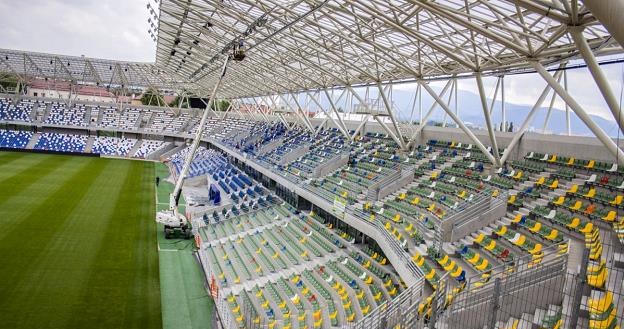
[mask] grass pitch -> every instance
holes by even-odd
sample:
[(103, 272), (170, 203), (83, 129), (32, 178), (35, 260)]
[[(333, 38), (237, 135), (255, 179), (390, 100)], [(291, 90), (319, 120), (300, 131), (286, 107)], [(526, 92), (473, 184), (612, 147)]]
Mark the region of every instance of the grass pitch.
[(162, 328), (160, 295), (154, 196), (154, 164), (148, 162), (22, 153), (0, 152), (0, 328)]

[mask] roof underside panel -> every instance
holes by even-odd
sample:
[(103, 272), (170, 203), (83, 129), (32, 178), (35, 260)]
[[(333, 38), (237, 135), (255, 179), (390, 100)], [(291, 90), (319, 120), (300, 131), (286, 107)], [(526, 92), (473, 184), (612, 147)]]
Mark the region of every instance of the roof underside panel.
[[(244, 40), (247, 49), (245, 61), (230, 64), (223, 88), (224, 97), (244, 97), (348, 85), (367, 84), (379, 81), (414, 79), (470, 74), (476, 71), (495, 73), (529, 68), (529, 59), (536, 59), (548, 65), (577, 56), (576, 49), (566, 29), (571, 24), (585, 26), (585, 37), (598, 54), (620, 53), (622, 49), (581, 3), (569, 0), (536, 1), (518, 0), (373, 0), (300, 0), (292, 1), (270, 0), (162, 0), (161, 4), (156, 65), (194, 83), (196, 87), (208, 92), (213, 85), (229, 44)], [(267, 21), (259, 27), (253, 23), (263, 19)]]
[(550, 65), (578, 57), (578, 51), (568, 31), (569, 26), (581, 26), (586, 39), (597, 55), (620, 54), (622, 49), (606, 30), (585, 7), (582, 1), (566, 0), (218, 0), (160, 0), (156, 63), (138, 63), (6, 50), (0, 49), (0, 72), (16, 74), (24, 77), (51, 78), (106, 85), (122, 85), (132, 87), (151, 87), (176, 91), (184, 90), (203, 96), (211, 91), (225, 56), (230, 55), (232, 46), (244, 39), (247, 57), (241, 62), (231, 62), (220, 93), (225, 98), (239, 98), (390, 81), (453, 77), (478, 73), (497, 75), (512, 71), (531, 70), (529, 61), (534, 60)]
[(90, 83), (103, 86), (148, 87), (170, 90), (178, 90), (186, 84), (183, 80), (175, 79), (171, 73), (150, 63), (129, 62), (50, 54), (0, 49), (0, 72), (15, 74), (27, 78), (43, 78), (64, 80), (85, 83)]

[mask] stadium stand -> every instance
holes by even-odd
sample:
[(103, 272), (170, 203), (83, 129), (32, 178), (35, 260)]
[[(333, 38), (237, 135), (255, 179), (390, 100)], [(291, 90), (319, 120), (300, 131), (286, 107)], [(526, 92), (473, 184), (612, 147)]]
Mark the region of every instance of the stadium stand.
[(84, 105), (76, 105), (69, 108), (66, 107), (66, 104), (62, 103), (52, 102), (49, 113), (45, 121), (46, 124), (62, 125), (85, 126), (89, 124), (85, 119), (86, 113)]
[(22, 131), (16, 131), (0, 129), (0, 147), (13, 148), (17, 149), (21, 149), (25, 148), (31, 138), (32, 138), (33, 134), (32, 132)]
[(84, 135), (78, 135), (59, 133), (49, 133), (45, 132), (47, 133), (42, 133), (34, 149), (55, 151), (62, 152), (73, 152), (80, 153), (84, 151), (87, 142), (88, 136)]
[(31, 114), (34, 106), (38, 105), (38, 101), (34, 101), (26, 100), (20, 101), (16, 104), (14, 104), (14, 101), (8, 98), (0, 97), (0, 120), (9, 121), (17, 121), (32, 122)]
[(142, 141), (139, 148), (133, 156), (133, 157), (140, 158), (146, 158), (151, 154), (166, 146), (167, 144), (166, 142), (153, 140), (142, 140)]
[(95, 153), (112, 156), (119, 156), (123, 157), (128, 156), (130, 151), (138, 140), (126, 138), (109, 137), (107, 136), (99, 136), (95, 138), (92, 150), (92, 153)]
[[(397, 142), (384, 133), (366, 133), (350, 142), (336, 129), (321, 129), (316, 136), (301, 128), (287, 129), (281, 124), (232, 119), (208, 121), (206, 137), (247, 156), (250, 160), (311, 191), (331, 204), (343, 200), (351, 214), (382, 229), (425, 279), (424, 295), (417, 312), (419, 319), (428, 319), (433, 311), (432, 302), (444, 291), (442, 309), (450, 310), (473, 289), (491, 286), (496, 279), (550, 262), (577, 245), (588, 250), (588, 262), (583, 264), (588, 294), (582, 300), (588, 315), (582, 321), (590, 328), (616, 327), (623, 320), (612, 312), (618, 304), (613, 295), (619, 296), (619, 287), (611, 278), (618, 273), (609, 263), (618, 249), (611, 246), (613, 237), (620, 245), (624, 240), (624, 180), (619, 167), (613, 163), (557, 156), (531, 152), (498, 170), (488, 163), (486, 155), (472, 145), (440, 140), (430, 140), (408, 152), (399, 152)], [(200, 147), (191, 165), (188, 178), (206, 176), (227, 198), (222, 209), (204, 215), (199, 223), (205, 254), (233, 319), (241, 327), (246, 323), (279, 327), (333, 327), (356, 323), (385, 302), (391, 302), (406, 289), (399, 275), (379, 246), (357, 243), (352, 230), (312, 211), (299, 212), (256, 181), (253, 174), (234, 165), (220, 151)], [(507, 210), (501, 217), (449, 243), (437, 245), (441, 227), (458, 217), (465, 210), (490, 198), (503, 199)], [(173, 115), (159, 121), (141, 118), (156, 115), (156, 110), (126, 109), (119, 115), (117, 108), (102, 109), (102, 125), (124, 129), (150, 129), (149, 125), (138, 128), (138, 122), (150, 124), (154, 132), (172, 132), (185, 126), (188, 133), (197, 128), (194, 119), (177, 126)], [(92, 149), (93, 153), (144, 158), (168, 145), (164, 141), (95, 137)], [(497, 328), (536, 326), (554, 328), (566, 322), (566, 301), (538, 307), (526, 314), (512, 315), (497, 322)], [(35, 145), (36, 149), (72, 152), (84, 152), (87, 136), (43, 132)], [(1, 146), (25, 148), (33, 133), (1, 130)], [(174, 177), (178, 175), (188, 154), (188, 147), (179, 147), (167, 160)], [(60, 119), (71, 112), (59, 105), (57, 109), (52, 105), (46, 122), (63, 125), (75, 119)], [(344, 162), (329, 171), (330, 165), (343, 158)], [(129, 118), (130, 124), (117, 124), (123, 118)]]

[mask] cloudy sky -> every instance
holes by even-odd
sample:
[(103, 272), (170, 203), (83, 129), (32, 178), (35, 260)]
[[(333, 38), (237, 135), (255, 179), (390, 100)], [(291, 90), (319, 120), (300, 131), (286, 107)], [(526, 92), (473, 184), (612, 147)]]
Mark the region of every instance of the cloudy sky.
[[(123, 60), (153, 62), (155, 58), (155, 44), (149, 36), (147, 0), (0, 0), (0, 44), (0, 48), (57, 53), (61, 54)], [(608, 120), (613, 120), (612, 116), (587, 70), (587, 69), (569, 71), (569, 82), (570, 90), (577, 100), (589, 113), (598, 115)], [(536, 75), (519, 75), (506, 78), (506, 101), (522, 105), (533, 105), (546, 83)], [(605, 72), (618, 99), (621, 93), (624, 67), (621, 63), (604, 67)], [(459, 88), (477, 94), (476, 84), (471, 80), (464, 80), (459, 84)], [(493, 95), (495, 79), (485, 78), (486, 94)], [(414, 90), (416, 86), (404, 84), (396, 87), (405, 90)], [(554, 107), (564, 109), (564, 103), (558, 99)]]
[(0, 0), (0, 48), (4, 48), (72, 55), (133, 61), (153, 62), (155, 58), (155, 45), (148, 33), (148, 20), (147, 0)]

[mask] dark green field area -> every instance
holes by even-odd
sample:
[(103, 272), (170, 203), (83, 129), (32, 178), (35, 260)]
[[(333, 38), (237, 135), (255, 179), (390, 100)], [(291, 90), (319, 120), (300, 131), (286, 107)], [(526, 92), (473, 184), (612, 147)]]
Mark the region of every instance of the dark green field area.
[(154, 165), (148, 162), (22, 153), (0, 152), (0, 328), (162, 328), (161, 301), (155, 217)]

